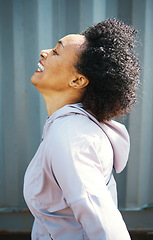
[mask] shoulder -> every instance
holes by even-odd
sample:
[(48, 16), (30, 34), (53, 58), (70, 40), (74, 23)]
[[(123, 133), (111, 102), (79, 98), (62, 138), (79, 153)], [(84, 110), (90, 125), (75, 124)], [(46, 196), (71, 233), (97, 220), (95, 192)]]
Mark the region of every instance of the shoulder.
[(110, 145), (110, 143), (106, 135), (102, 129), (95, 123), (87, 117), (83, 115), (79, 114), (70, 114), (70, 115), (62, 117), (60, 117), (54, 121), (52, 125), (50, 127), (48, 135), (48, 144), (52, 144), (52, 146), (60, 148), (61, 150), (65, 151), (65, 149), (72, 148), (75, 144), (75, 148), (79, 147), (80, 149), (85, 146), (90, 147), (94, 147), (92, 148), (98, 149), (102, 147), (104, 149), (106, 145)]
[(52, 162), (52, 167), (57, 170), (60, 165), (60, 169), (69, 169), (77, 164), (89, 165), (89, 163), (92, 165), (100, 166), (103, 168), (103, 172), (107, 168), (109, 173), (112, 168), (113, 150), (110, 142), (106, 135), (100, 127), (95, 123), (87, 117), (80, 114), (72, 114), (67, 116), (61, 117), (55, 120), (50, 127), (48, 131), (47, 138), (45, 142), (45, 147), (47, 154), (48, 163)]
[(86, 138), (88, 138), (88, 140), (90, 140), (97, 136), (103, 135), (103, 132), (101, 128), (91, 120), (87, 117), (83, 115), (79, 114), (70, 114), (70, 115), (62, 117), (59, 118), (55, 120), (51, 127), (51, 131), (50, 133), (54, 134), (55, 137), (62, 140), (64, 139), (62, 138), (69, 139), (70, 137), (71, 141), (72, 141), (82, 137), (87, 140)]

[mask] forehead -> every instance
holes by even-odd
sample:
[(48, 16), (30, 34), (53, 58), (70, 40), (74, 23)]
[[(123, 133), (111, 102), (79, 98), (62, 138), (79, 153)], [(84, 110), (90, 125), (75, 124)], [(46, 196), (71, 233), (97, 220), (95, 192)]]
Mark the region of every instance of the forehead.
[(75, 47), (77, 48), (81, 46), (85, 43), (85, 37), (83, 35), (77, 34), (70, 34), (72, 35), (68, 35), (66, 36), (61, 39), (60, 38), (60, 42), (62, 42), (63, 46), (66, 47), (71, 47), (71, 46), (75, 48)]

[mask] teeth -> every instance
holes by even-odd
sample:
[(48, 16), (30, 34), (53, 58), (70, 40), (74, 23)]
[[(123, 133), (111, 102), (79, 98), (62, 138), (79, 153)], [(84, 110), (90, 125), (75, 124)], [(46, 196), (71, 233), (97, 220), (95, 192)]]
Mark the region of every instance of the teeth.
[(38, 71), (44, 71), (44, 67), (39, 61), (38, 66), (39, 66)]

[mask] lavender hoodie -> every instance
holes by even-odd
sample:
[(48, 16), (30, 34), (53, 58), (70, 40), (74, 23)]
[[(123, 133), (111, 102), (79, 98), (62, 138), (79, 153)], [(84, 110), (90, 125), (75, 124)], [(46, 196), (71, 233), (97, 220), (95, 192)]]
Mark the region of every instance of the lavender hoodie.
[(24, 184), (24, 196), (28, 206), (35, 218), (32, 233), (32, 240), (47, 240), (51, 239), (56, 240), (130, 240), (130, 237), (121, 215), (117, 207), (117, 199), (116, 184), (112, 172), (113, 166), (117, 173), (121, 172), (126, 165), (129, 152), (129, 136), (124, 126), (114, 121), (109, 121), (104, 124), (99, 122), (82, 108), (80, 103), (79, 104), (67, 105), (55, 112), (46, 122), (44, 128), (42, 141), (34, 157), (28, 167), (25, 175)]

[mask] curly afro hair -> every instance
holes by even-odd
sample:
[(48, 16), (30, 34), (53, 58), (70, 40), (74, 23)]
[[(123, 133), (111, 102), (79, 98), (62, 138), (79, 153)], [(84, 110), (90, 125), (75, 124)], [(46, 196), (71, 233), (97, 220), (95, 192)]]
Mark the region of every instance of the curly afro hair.
[(84, 75), (89, 81), (89, 83), (86, 88), (85, 94), (82, 100), (83, 107), (94, 115), (100, 121), (110, 120), (115, 116), (127, 114), (136, 101), (136, 91), (139, 81), (138, 82), (140, 68), (139, 66), (139, 62), (133, 50), (135, 40), (136, 30), (120, 21), (114, 19), (103, 21), (88, 28), (80, 34), (85, 36), (86, 40), (86, 44), (82, 51), (78, 61), (75, 67), (79, 73)]

